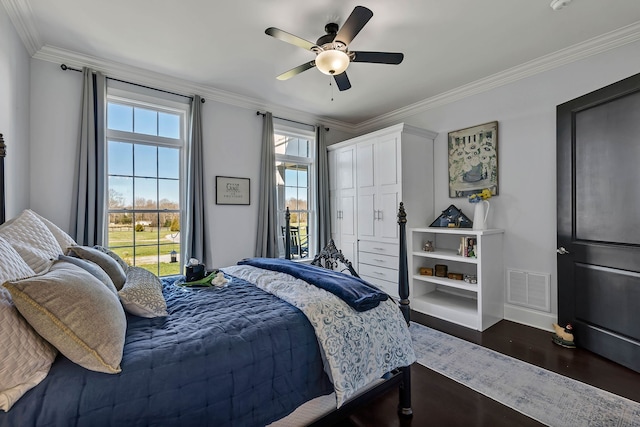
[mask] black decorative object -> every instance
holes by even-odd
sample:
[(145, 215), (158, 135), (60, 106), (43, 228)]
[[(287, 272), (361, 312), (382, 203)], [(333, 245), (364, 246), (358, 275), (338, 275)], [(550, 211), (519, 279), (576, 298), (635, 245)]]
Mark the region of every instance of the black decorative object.
[(462, 213), (462, 211), (453, 205), (451, 205), (446, 209), (442, 213), (430, 226), (431, 227), (459, 228), (472, 228), (473, 223), (467, 216)]

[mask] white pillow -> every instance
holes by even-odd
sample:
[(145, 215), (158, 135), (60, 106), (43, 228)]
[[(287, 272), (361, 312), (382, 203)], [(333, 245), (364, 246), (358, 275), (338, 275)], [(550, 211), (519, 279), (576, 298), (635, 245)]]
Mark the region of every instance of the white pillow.
[[(0, 323), (2, 330), (0, 337), (0, 410), (8, 411), (17, 400), (25, 393), (43, 380), (48, 373), (51, 365), (56, 357), (57, 351), (34, 330), (18, 312), (8, 291), (0, 286)], [(12, 280), (29, 277), (35, 274), (20, 256), (4, 239), (0, 238), (0, 283)]]
[(21, 214), (9, 223), (0, 226), (0, 237), (2, 237), (12, 246), (35, 273), (40, 273), (46, 270), (51, 264), (52, 260), (56, 260), (62, 252), (61, 248), (55, 237), (42, 221), (31, 210), (24, 210)]
[(51, 221), (45, 218), (34, 211), (31, 211), (34, 215), (38, 217), (51, 232), (60, 246), (63, 253), (70, 246), (77, 245), (74, 239), (68, 234)]

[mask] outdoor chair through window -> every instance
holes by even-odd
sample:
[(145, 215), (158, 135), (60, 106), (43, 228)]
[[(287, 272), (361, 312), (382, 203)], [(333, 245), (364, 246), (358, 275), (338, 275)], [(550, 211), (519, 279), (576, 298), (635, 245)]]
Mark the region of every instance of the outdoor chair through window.
[[(291, 258), (306, 258), (308, 254), (307, 236), (301, 236), (300, 234), (299, 227), (295, 226), (290, 226), (290, 254)], [(282, 231), (283, 241), (286, 236), (286, 227), (282, 226), (281, 229)]]

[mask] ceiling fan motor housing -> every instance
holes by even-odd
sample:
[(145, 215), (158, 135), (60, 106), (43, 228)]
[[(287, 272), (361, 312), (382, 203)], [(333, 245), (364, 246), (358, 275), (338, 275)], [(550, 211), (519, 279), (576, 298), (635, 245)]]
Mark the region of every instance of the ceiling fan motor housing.
[(319, 47), (329, 43), (333, 42), (335, 38), (339, 28), (338, 24), (334, 23), (328, 23), (325, 27), (325, 32), (328, 33), (319, 38), (316, 43)]

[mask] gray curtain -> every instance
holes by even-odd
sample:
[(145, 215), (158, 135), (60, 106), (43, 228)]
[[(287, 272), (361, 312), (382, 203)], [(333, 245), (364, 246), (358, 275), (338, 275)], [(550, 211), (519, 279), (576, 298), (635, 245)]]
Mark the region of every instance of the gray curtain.
[(189, 134), (187, 182), (186, 215), (184, 223), (183, 246), (186, 250), (182, 261), (192, 258), (196, 258), (206, 265), (207, 244), (208, 240), (205, 231), (205, 207), (203, 153), (203, 140), (201, 110), (201, 96), (194, 95), (191, 105), (190, 130)]
[(263, 125), (263, 131), (261, 153), (261, 167), (259, 187), (258, 224), (257, 239), (255, 253), (255, 257), (264, 257), (275, 258), (279, 256), (278, 249), (277, 220), (277, 206), (275, 176), (276, 172), (275, 167), (275, 149), (273, 119), (272, 113), (268, 112), (264, 114)]
[(331, 216), (330, 205), (329, 182), (329, 176), (328, 157), (326, 139), (326, 130), (324, 126), (317, 126), (316, 134), (317, 148), (317, 181), (318, 233), (318, 253), (331, 240)]
[(105, 170), (106, 158), (105, 123), (106, 79), (101, 73), (83, 67), (83, 84), (81, 122), (77, 153), (77, 159), (74, 177), (74, 189), (70, 229), (72, 235), (78, 244), (90, 246), (103, 244), (104, 237), (105, 211), (105, 181), (106, 175)]

